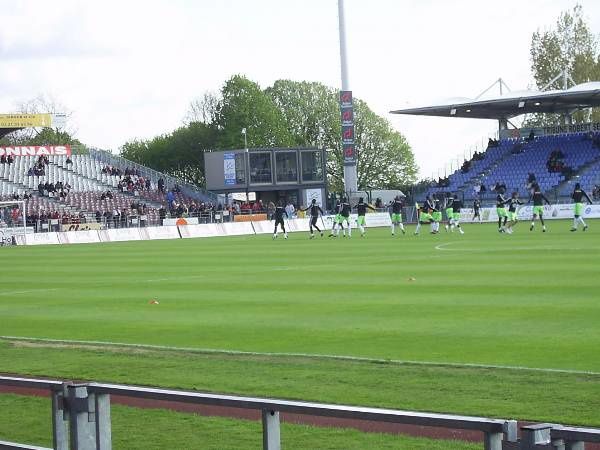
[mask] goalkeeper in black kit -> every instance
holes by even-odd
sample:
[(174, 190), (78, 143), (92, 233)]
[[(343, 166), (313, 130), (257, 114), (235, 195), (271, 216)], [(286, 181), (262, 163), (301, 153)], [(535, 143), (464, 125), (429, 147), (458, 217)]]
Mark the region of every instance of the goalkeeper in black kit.
[(319, 216), (319, 214), (323, 215), (323, 211), (320, 206), (316, 204), (316, 199), (312, 199), (311, 205), (305, 209), (301, 209), (302, 211), (306, 211), (310, 210), (310, 218), (309, 225), (310, 235), (310, 239), (312, 239), (316, 236), (314, 236), (313, 228), (317, 230), (323, 238), (323, 230), (320, 230), (317, 225), (317, 221)]
[(286, 230), (285, 231), (284, 216), (288, 217), (287, 213), (281, 201), (280, 201), (277, 206), (274, 213), (275, 226), (274, 230), (273, 239), (276, 239), (278, 236), (278, 225), (280, 225), (282, 230), (284, 234), (284, 238), (287, 239), (288, 237)]

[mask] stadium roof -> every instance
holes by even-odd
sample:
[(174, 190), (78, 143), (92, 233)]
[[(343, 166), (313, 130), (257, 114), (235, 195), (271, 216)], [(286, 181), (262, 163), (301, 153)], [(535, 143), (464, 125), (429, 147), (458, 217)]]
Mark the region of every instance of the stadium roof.
[(431, 105), (422, 107), (402, 109), (391, 111), (392, 114), (471, 118), (504, 120), (524, 114), (533, 113), (544, 113), (571, 114), (581, 109), (600, 106), (600, 81), (580, 84), (566, 90), (540, 91), (535, 90), (515, 91), (494, 97), (474, 99), (462, 98), (453, 98)]

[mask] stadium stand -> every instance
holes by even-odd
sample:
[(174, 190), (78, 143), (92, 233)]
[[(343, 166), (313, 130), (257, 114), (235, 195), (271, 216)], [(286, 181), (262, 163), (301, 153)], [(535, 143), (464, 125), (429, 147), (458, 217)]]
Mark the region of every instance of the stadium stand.
[(535, 137), (533, 138), (500, 140), (497, 146), (490, 146), (479, 160), (471, 160), (467, 173), (462, 169), (457, 170), (440, 183), (429, 188), (425, 194), (452, 192), (462, 192), (465, 199), (481, 198), (488, 199), (495, 197), (494, 189), (495, 185), (505, 185), (507, 192), (517, 191), (523, 198), (528, 196), (528, 179), (531, 173), (542, 189), (556, 199), (569, 196), (573, 189), (572, 181), (580, 182), (583, 188), (591, 194), (600, 180), (600, 135), (587, 133), (567, 134)]
[[(26, 200), (26, 216), (36, 218), (59, 215), (62, 223), (76, 223), (97, 221), (98, 214), (106, 221), (107, 215), (111, 221), (116, 211), (121, 215), (146, 215), (149, 223), (157, 223), (160, 218), (160, 211), (163, 207), (168, 215), (177, 216), (177, 211), (173, 204), (198, 205), (208, 204), (211, 208), (216, 207), (216, 196), (208, 192), (196, 189), (162, 173), (99, 150), (92, 150), (88, 153), (67, 155), (49, 155), (46, 160), (31, 156), (16, 156), (10, 164), (6, 161), (0, 162), (0, 201)], [(170, 206), (167, 198), (172, 200)], [(106, 170), (107, 166), (114, 170)]]

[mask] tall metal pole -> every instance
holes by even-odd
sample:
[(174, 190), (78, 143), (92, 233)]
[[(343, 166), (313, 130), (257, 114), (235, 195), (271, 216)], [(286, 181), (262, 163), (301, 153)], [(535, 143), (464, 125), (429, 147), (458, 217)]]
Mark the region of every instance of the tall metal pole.
[[(342, 118), (342, 150), (344, 153), (344, 177), (345, 191), (349, 195), (357, 191), (357, 177), (356, 154), (354, 146), (354, 120), (352, 102), (352, 96), (350, 90), (348, 74), (345, 23), (344, 4), (344, 0), (338, 0), (339, 35), (340, 45), (340, 56), (342, 92), (340, 94), (340, 99)], [(349, 103), (344, 101), (344, 93), (350, 93), (350, 97)], [(351, 116), (351, 120), (346, 118)], [(344, 116), (345, 113), (350, 116)]]

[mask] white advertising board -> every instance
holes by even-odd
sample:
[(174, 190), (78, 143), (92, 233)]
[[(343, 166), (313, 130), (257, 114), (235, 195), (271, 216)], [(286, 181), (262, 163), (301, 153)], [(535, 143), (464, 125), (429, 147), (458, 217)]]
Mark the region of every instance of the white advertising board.
[(46, 233), (25, 234), (25, 241), (26, 245), (53, 245), (60, 244), (57, 232), (50, 232)]
[(169, 218), (163, 219), (162, 224), (166, 226), (186, 225), (197, 225), (199, 222), (197, 217), (192, 217), (190, 218)]
[(61, 244), (69, 244), (92, 243), (100, 243), (100, 238), (97, 230), (85, 230), (83, 231), (78, 231), (62, 232), (58, 233), (58, 237)]
[[(390, 214), (386, 213), (367, 213), (365, 217), (367, 227), (382, 227), (391, 226), (391, 218)], [(324, 219), (326, 227), (331, 228), (333, 224), (333, 220), (334, 216), (330, 215), (328, 216), (324, 216)], [(356, 227), (357, 218), (357, 214), (351, 214), (350, 219), (350, 223), (352, 228)]]
[(176, 239), (180, 238), (179, 232), (177, 227), (167, 226), (161, 227), (154, 227), (140, 228), (140, 234), (143, 240), (155, 240)]
[(111, 242), (134, 241), (142, 239), (138, 228), (125, 228), (123, 229), (112, 229), (101, 231), (99, 232), (100, 238), (102, 242)]

